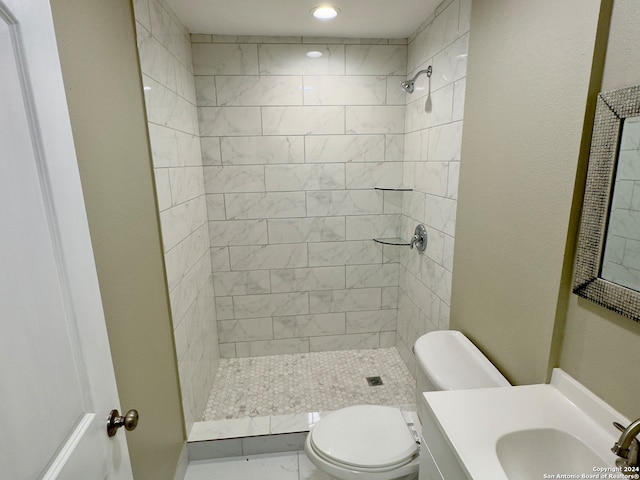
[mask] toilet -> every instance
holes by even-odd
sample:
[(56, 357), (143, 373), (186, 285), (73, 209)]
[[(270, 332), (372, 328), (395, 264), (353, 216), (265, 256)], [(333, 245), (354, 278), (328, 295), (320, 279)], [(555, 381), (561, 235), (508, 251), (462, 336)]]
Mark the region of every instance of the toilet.
[[(332, 412), (318, 422), (307, 435), (305, 446), (305, 454), (318, 469), (340, 480), (396, 480), (417, 478), (419, 462), (419, 444), (420, 432), (413, 429), (413, 425), (398, 408), (378, 405), (358, 405), (348, 407)], [(428, 391), (500, 387), (511, 386), (506, 379), (461, 331), (433, 331), (422, 336), (415, 342), (414, 351), (418, 366), (422, 373), (421, 390)]]

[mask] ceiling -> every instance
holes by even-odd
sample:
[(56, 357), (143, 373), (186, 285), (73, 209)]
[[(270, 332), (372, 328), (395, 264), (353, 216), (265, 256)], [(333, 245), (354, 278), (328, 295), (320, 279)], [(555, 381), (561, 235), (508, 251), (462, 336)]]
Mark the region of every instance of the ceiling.
[(290, 36), (344, 37), (361, 38), (405, 38), (411, 35), (434, 10), (441, 0), (338, 0), (329, 3), (338, 8), (340, 13), (336, 19), (329, 21), (319, 21), (313, 18), (310, 12), (314, 7), (328, 3), (314, 0), (167, 0), (173, 10), (191, 33), (231, 35)]

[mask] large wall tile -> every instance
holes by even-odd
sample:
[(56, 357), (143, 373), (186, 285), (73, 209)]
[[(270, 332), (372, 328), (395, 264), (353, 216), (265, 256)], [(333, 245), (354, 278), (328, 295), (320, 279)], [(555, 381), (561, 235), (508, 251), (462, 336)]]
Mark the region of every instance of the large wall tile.
[(385, 137), (385, 161), (390, 162), (402, 162), (404, 158), (404, 139), (405, 135), (394, 134), (386, 134)]
[(283, 354), (304, 353), (309, 352), (309, 339), (305, 338), (292, 338), (290, 339), (267, 340), (261, 341), (245, 342), (235, 343), (236, 350), (238, 358), (246, 357)]
[(225, 213), (224, 194), (207, 194), (206, 197), (207, 209), (210, 222), (211, 221), (220, 220), (224, 220), (226, 217)]
[(239, 320), (219, 321), (218, 326), (219, 338), (221, 343), (249, 341), (271, 339), (273, 338), (273, 330), (271, 318), (266, 318), (244, 319)]
[(384, 105), (386, 100), (386, 77), (382, 76), (304, 76), (304, 105)]
[(406, 78), (405, 74), (400, 76), (390, 76), (386, 77), (387, 84), (386, 95), (386, 105), (405, 105), (406, 101), (407, 95), (403, 88), (402, 89), (401, 84)]
[(198, 110), (198, 115), (201, 132), (203, 136), (227, 136), (260, 135), (262, 132), (262, 127), (260, 113), (260, 109), (256, 107), (200, 107)]
[[(192, 36), (200, 130), (209, 223), (210, 253), (217, 299), (216, 308), (220, 327), (221, 355), (228, 357), (309, 351), (313, 339), (323, 338), (314, 349), (345, 348), (349, 345), (381, 346), (380, 331), (384, 331), (384, 347), (397, 338), (394, 332), (386, 329), (398, 303), (398, 253), (372, 241), (375, 237), (399, 237), (404, 194), (376, 191), (372, 187), (402, 185), (406, 96), (399, 84), (407, 75), (407, 40), (257, 37), (218, 35), (196, 35)], [(376, 321), (352, 320), (352, 328), (362, 331), (347, 334), (344, 312), (371, 312)], [(233, 320), (272, 318), (272, 332), (256, 320), (233, 324)], [(312, 59), (305, 55), (311, 50), (321, 51), (322, 57)], [(431, 120), (415, 117), (412, 121), (416, 127)], [(193, 189), (183, 187), (179, 197), (186, 198)], [(385, 324), (375, 312), (384, 309)], [(421, 216), (422, 221), (426, 198), (423, 192)], [(185, 98), (195, 96), (185, 88)], [(177, 160), (166, 158), (166, 167)], [(429, 141), (423, 141), (426, 156)]]
[[(259, 45), (260, 75), (345, 75), (344, 45), (269, 45)], [(306, 55), (311, 50), (321, 52), (322, 56), (318, 58), (311, 58)]]
[(223, 272), (231, 270), (230, 265), (228, 247), (211, 247), (210, 252), (211, 252), (212, 270), (215, 272)]
[(257, 45), (212, 44), (197, 44), (192, 44), (193, 60), (193, 66), (195, 75), (258, 75), (258, 64)]
[(396, 285), (395, 287), (382, 287), (382, 309), (398, 309), (398, 303), (399, 289)]
[(208, 227), (204, 225), (173, 248), (166, 252), (165, 257), (165, 262), (167, 275), (168, 287), (171, 292), (187, 273), (205, 253), (208, 249)]
[(335, 336), (322, 336), (310, 338), (310, 347), (311, 351), (322, 351), (360, 349), (364, 349), (379, 348), (379, 333), (364, 333), (362, 334), (351, 334)]
[(205, 166), (204, 170), (205, 184), (207, 193), (228, 193), (251, 192), (265, 192), (264, 166)]
[(224, 165), (265, 164), (281, 164), (304, 163), (305, 159), (305, 144), (304, 137), (300, 136), (270, 136), (268, 137), (258, 136), (256, 137), (226, 137), (221, 140), (221, 148), (222, 162)]
[(458, 121), (463, 119), (466, 88), (466, 78), (463, 78), (454, 83), (453, 105), (452, 110), (452, 121)]
[(303, 105), (302, 76), (221, 76), (216, 78), (217, 101), (219, 106), (252, 106), (275, 105)]
[(160, 217), (162, 229), (163, 244), (166, 252), (200, 228), (207, 218), (206, 203), (204, 196), (197, 198), (172, 207), (160, 213)]
[(182, 321), (185, 315), (196, 299), (200, 290), (205, 284), (211, 276), (210, 265), (210, 260), (208, 254), (202, 256), (194, 266), (188, 271), (180, 282), (175, 287), (171, 292), (171, 306), (173, 322), (175, 326)]
[(322, 164), (312, 165), (305, 164), (303, 165), (288, 165), (266, 166), (265, 173), (266, 189), (269, 191), (285, 191), (290, 192), (312, 190), (326, 190), (341, 189), (345, 188), (345, 169), (344, 165), (335, 164), (323, 165)]
[(162, 43), (152, 36), (151, 32), (145, 28), (137, 28), (137, 42), (141, 65), (141, 70), (147, 75), (170, 90), (175, 91), (177, 87), (176, 82), (175, 59)]
[(203, 165), (221, 165), (222, 161), (221, 159), (221, 155), (220, 138), (216, 137), (204, 137), (204, 136), (200, 138), (200, 142), (202, 154), (202, 161)]
[(345, 217), (316, 217), (314, 218), (268, 219), (269, 242), (273, 244), (315, 242), (334, 241), (345, 240)]
[(353, 134), (395, 134), (404, 133), (404, 119), (405, 111), (404, 107), (398, 106), (348, 106), (346, 109), (346, 133)]
[(169, 180), (171, 191), (172, 205), (176, 205), (199, 197), (204, 195), (205, 191), (203, 171), (202, 167), (189, 167), (185, 168), (172, 168), (168, 169)]
[(305, 140), (306, 163), (337, 163), (360, 162), (381, 162), (385, 160), (385, 135), (333, 135), (325, 136), (317, 135), (315, 136), (307, 136)]
[(346, 48), (346, 73), (349, 75), (381, 75), (385, 76), (394, 75), (404, 75), (406, 72), (406, 48), (402, 45), (348, 45)]
[(308, 243), (309, 255), (309, 266), (328, 266), (351, 265), (382, 263), (382, 245), (370, 240), (368, 241), (330, 242), (322, 243)]
[(282, 245), (270, 245), (241, 247), (231, 246), (229, 248), (231, 266), (232, 270), (247, 270), (270, 269), (308, 267), (307, 248), (307, 244), (284, 244)]
[(152, 123), (170, 128), (170, 129), (195, 134), (198, 128), (197, 119), (194, 122), (193, 105), (173, 91), (164, 86), (150, 77), (143, 74), (143, 79), (148, 121)]
[(428, 195), (426, 200), (425, 211), (425, 215), (429, 220), (429, 224), (435, 228), (443, 232), (453, 236), (455, 233), (455, 223), (457, 202), (454, 200), (431, 195)]
[(396, 330), (397, 311), (395, 310), (380, 310), (365, 312), (350, 312), (346, 313), (346, 327), (347, 333), (360, 333), (371, 332), (394, 331)]
[(420, 32), (411, 44), (409, 48), (409, 69), (417, 67), (425, 62), (448, 45), (452, 43), (457, 39), (458, 33), (459, 7), (459, 0), (455, 0), (428, 25), (425, 29)]
[(237, 296), (233, 297), (234, 312), (236, 319), (251, 318), (258, 318), (266, 316), (284, 316), (305, 314), (309, 314), (309, 301), (307, 292), (298, 292), (294, 293), (286, 293), (259, 295), (251, 295)]
[(161, 212), (172, 206), (171, 192), (171, 188), (169, 180), (169, 174), (168, 169), (163, 168), (159, 168), (154, 170), (156, 190), (159, 211)]
[(273, 328), (274, 338), (308, 337), (326, 335), (337, 335), (346, 333), (345, 322), (345, 313), (331, 313), (329, 314), (301, 315), (296, 316), (278, 317), (273, 317)]
[(215, 301), (216, 314), (218, 321), (225, 320), (234, 319), (233, 302), (233, 297), (226, 297), (216, 296)]
[(380, 265), (355, 265), (346, 267), (346, 288), (352, 288), (378, 287), (395, 286), (398, 284), (399, 272), (398, 264), (384, 264)]
[(431, 161), (445, 162), (460, 161), (460, 155), (462, 136), (462, 122), (455, 122), (432, 128), (429, 133), (428, 160)]
[(400, 233), (400, 215), (392, 214), (394, 215), (374, 215), (352, 216), (346, 217), (346, 240), (370, 240), (376, 238), (394, 238)]
[(216, 76), (196, 76), (195, 78), (196, 98), (197, 106), (218, 106), (216, 91)]
[(365, 288), (363, 289), (352, 289), (310, 292), (309, 295), (309, 301), (310, 313), (328, 313), (345, 312), (362, 311), (376, 309), (380, 309), (381, 305), (381, 288)]
[(414, 188), (421, 192), (442, 196), (446, 196), (448, 187), (448, 162), (420, 162), (415, 164), (415, 175), (416, 179)]
[(307, 215), (311, 217), (318, 216), (357, 215), (378, 214), (383, 214), (383, 193), (370, 190), (336, 190), (334, 191), (315, 191), (306, 193), (307, 203)]
[(270, 270), (271, 286), (272, 293), (301, 292), (315, 290), (345, 289), (345, 266), (337, 266), (335, 267), (325, 267)]
[[(412, 75), (432, 64), (434, 70), (430, 81), (423, 75), (416, 83), (416, 93), (407, 96), (405, 123), (404, 163), (403, 183), (416, 189), (403, 197), (401, 230), (410, 235), (416, 223), (425, 223), (429, 236), (429, 244), (424, 255), (416, 255), (407, 249), (400, 252), (399, 286), (395, 303), (398, 307), (396, 346), (410, 369), (416, 366), (410, 352), (417, 337), (429, 331), (449, 328), (449, 306), (459, 168), (461, 157), (461, 142), (466, 80), (465, 81), (471, 0), (452, 0), (438, 8), (433, 19), (422, 27), (410, 39), (408, 51), (408, 74)], [(426, 96), (430, 88), (431, 94), (430, 108), (425, 112)]]
[(262, 107), (262, 122), (264, 135), (297, 135), (320, 134), (340, 134), (344, 133), (344, 107), (336, 106), (307, 106), (303, 107)]
[(258, 271), (226, 272), (213, 273), (214, 288), (217, 295), (226, 296), (246, 295), (257, 294), (263, 294), (270, 293), (270, 284), (269, 271)]
[(226, 211), (226, 218), (230, 220), (235, 219), (256, 219), (292, 217), (303, 217), (305, 214), (305, 196), (303, 192), (288, 192), (284, 193), (252, 193), (230, 194), (225, 195)]
[(433, 59), (433, 68), (437, 75), (432, 75), (431, 80), (432, 80), (431, 87), (433, 91), (435, 91), (466, 76), (467, 60), (467, 56), (469, 35), (465, 35), (437, 54)]
[(346, 188), (357, 189), (369, 189), (377, 187), (400, 187), (402, 183), (402, 169), (401, 165), (391, 162), (386, 162), (382, 163), (354, 163), (346, 165)]

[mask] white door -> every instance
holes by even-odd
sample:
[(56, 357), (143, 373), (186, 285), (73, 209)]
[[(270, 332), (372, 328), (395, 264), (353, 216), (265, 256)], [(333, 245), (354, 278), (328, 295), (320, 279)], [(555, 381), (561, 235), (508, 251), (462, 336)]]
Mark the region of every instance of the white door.
[(106, 430), (106, 419), (111, 409), (119, 408), (116, 388), (78, 172), (58, 56), (50, 7), (47, 0), (0, 0), (0, 480), (58, 479), (63, 480), (132, 480), (132, 475), (124, 431), (109, 439)]

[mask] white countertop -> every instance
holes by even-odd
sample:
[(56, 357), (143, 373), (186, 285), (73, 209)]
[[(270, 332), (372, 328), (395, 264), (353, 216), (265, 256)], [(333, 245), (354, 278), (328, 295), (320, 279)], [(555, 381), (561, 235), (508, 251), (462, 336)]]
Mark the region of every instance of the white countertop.
[[(579, 439), (602, 459), (602, 464), (593, 467), (606, 467), (615, 466), (615, 455), (609, 450), (620, 435), (610, 422), (617, 421), (626, 426), (629, 421), (561, 370), (555, 368), (551, 384), (424, 393), (429, 412), (433, 417), (445, 441), (470, 479), (477, 480), (507, 480), (496, 451), (496, 444), (499, 438), (514, 431), (546, 428), (564, 431)], [(548, 472), (552, 474), (573, 472)]]

